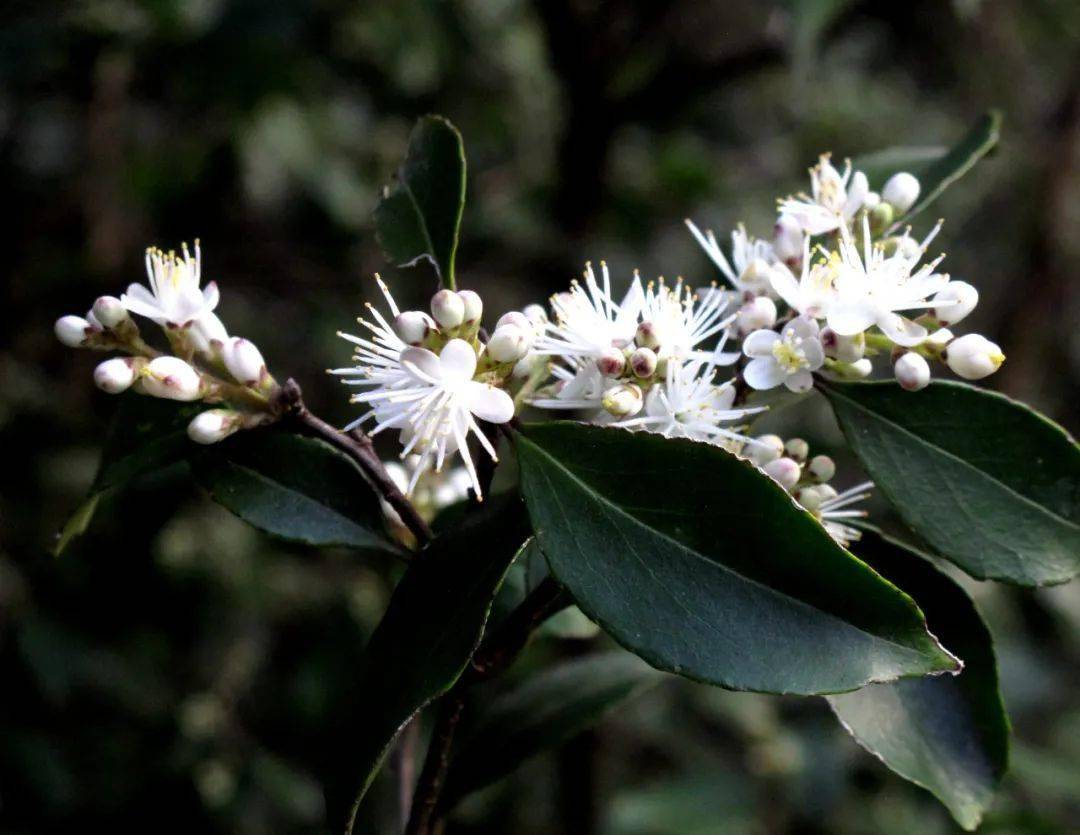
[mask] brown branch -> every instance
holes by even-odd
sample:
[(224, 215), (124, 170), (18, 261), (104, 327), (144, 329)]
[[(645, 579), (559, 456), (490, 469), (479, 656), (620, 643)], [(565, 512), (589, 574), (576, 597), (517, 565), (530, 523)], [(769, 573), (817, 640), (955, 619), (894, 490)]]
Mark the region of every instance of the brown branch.
[(404, 835), (429, 835), (436, 820), (436, 808), (449, 766), (452, 742), (464, 705), (464, 696), (456, 688), (442, 700), (429, 748), (414, 797), (411, 814)]
[(275, 406), (286, 416), (300, 423), (309, 433), (326, 441), (351, 457), (381, 496), (398, 514), (404, 524), (414, 536), (421, 547), (429, 543), (433, 537), (433, 533), (416, 509), (395, 484), (375, 451), (371, 439), (365, 434), (355, 430), (349, 433), (342, 432), (312, 413), (303, 402), (301, 389), (294, 379), (288, 379), (277, 395)]

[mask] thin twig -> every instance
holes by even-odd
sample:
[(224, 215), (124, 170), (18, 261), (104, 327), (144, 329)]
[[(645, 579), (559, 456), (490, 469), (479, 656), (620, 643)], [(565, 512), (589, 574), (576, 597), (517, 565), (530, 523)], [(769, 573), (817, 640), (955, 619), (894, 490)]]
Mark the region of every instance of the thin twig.
[(346, 433), (339, 430), (312, 413), (303, 402), (301, 389), (293, 379), (288, 379), (278, 393), (276, 406), (286, 415), (300, 423), (306, 430), (336, 447), (351, 457), (387, 503), (397, 512), (403, 523), (412, 532), (421, 548), (433, 539), (433, 533), (416, 509), (395, 484), (375, 451), (371, 439), (364, 433), (357, 431)]
[(413, 801), (412, 809), (404, 835), (429, 835), (436, 820), (436, 808), (449, 766), (452, 742), (464, 705), (464, 696), (456, 688), (442, 700), (432, 737)]

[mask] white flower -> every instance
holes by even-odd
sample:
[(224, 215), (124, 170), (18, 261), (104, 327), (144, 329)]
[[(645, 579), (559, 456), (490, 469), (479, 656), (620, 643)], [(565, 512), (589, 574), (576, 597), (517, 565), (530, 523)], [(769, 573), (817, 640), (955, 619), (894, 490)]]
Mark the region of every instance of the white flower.
[(184, 244), (179, 256), (173, 252), (166, 253), (150, 247), (145, 254), (149, 288), (133, 282), (120, 300), (128, 311), (145, 317), (162, 326), (181, 328), (198, 323), (213, 312), (219, 302), (219, 292), (215, 283), (211, 282), (201, 289), (201, 254), (198, 241), (195, 242), (193, 258)]
[(852, 505), (869, 497), (874, 483), (867, 481), (838, 494), (827, 484), (815, 485), (798, 491), (797, 500), (820, 521), (828, 534), (842, 547), (846, 547), (853, 541), (859, 540), (863, 535), (860, 530), (845, 523), (847, 519), (866, 518), (866, 511), (850, 509)]
[(643, 430), (660, 434), (666, 437), (680, 437), (734, 448), (753, 441), (745, 436), (721, 425), (737, 422), (750, 415), (764, 411), (765, 407), (733, 408), (736, 391), (731, 380), (719, 386), (714, 383), (716, 364), (711, 361), (694, 360), (686, 364), (669, 363), (664, 384), (651, 387), (646, 397), (643, 411), (639, 416), (612, 423), (613, 426)]
[(776, 266), (771, 277), (772, 287), (776, 294), (792, 309), (805, 316), (816, 318), (826, 318), (836, 295), (834, 281), (838, 272), (840, 261), (836, 255), (830, 254), (827, 258), (811, 263), (809, 244), (809, 237), (804, 242), (800, 277), (797, 281), (791, 270), (782, 264)]
[(862, 253), (846, 228), (841, 230), (840, 255), (841, 263), (833, 284), (837, 294), (827, 313), (828, 326), (840, 336), (853, 336), (876, 324), (896, 345), (912, 347), (924, 341), (928, 335), (927, 328), (902, 315), (900, 311), (925, 310), (935, 306), (929, 299), (946, 286), (949, 277), (934, 272), (942, 256), (912, 272), (926, 248), (940, 229), (940, 222), (915, 251), (910, 246), (898, 245), (891, 255), (886, 255), (884, 247), (870, 243), (869, 223), (864, 219), (864, 244)]
[(724, 254), (713, 232), (709, 230), (703, 233), (692, 221), (686, 218), (685, 223), (701, 247), (735, 289), (743, 295), (759, 295), (771, 293), (770, 281), (772, 268), (779, 260), (770, 242), (749, 236), (742, 224), (732, 231), (732, 256), (730, 262)]
[(783, 383), (789, 390), (799, 393), (809, 390), (813, 385), (812, 372), (822, 367), (824, 360), (824, 353), (819, 336), (819, 327), (814, 320), (799, 317), (789, 322), (780, 333), (770, 330), (759, 330), (749, 335), (743, 345), (743, 351), (751, 360), (744, 369), (744, 377), (748, 385), (757, 390), (771, 389)]
[(808, 235), (819, 235), (845, 227), (863, 205), (869, 191), (868, 180), (862, 172), (852, 172), (850, 160), (845, 161), (845, 170), (842, 176), (831, 163), (829, 154), (822, 154), (817, 165), (810, 169), (811, 181), (811, 195), (803, 194), (781, 201), (780, 208), (781, 214), (794, 219)]
[(661, 277), (657, 284), (649, 283), (641, 310), (641, 328), (649, 327), (651, 344), (644, 346), (656, 349), (659, 358), (680, 361), (691, 359), (710, 360), (719, 365), (732, 364), (738, 357), (738, 352), (724, 353), (701, 349), (700, 345), (720, 333), (722, 342), (727, 338), (726, 330), (735, 318), (735, 314), (724, 317), (728, 302), (727, 294), (712, 286), (699, 295), (684, 287), (681, 278), (670, 288)]
[(601, 414), (606, 414), (602, 409), (602, 401), (604, 393), (609, 387), (610, 383), (596, 363), (586, 362), (572, 367), (552, 366), (551, 373), (556, 379), (553, 396), (532, 398), (529, 403), (536, 408), (579, 410), (601, 410)]

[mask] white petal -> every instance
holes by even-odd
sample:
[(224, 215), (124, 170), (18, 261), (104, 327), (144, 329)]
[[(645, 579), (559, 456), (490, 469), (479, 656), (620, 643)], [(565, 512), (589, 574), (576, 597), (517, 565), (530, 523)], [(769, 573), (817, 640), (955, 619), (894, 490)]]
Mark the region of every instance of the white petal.
[(220, 296), (219, 289), (215, 281), (211, 281), (202, 289), (202, 294), (204, 309), (208, 311), (214, 310), (218, 305)]
[(772, 357), (758, 357), (750, 361), (744, 369), (744, 378), (749, 386), (757, 390), (767, 390), (775, 387), (785, 380), (787, 374)]
[(887, 313), (878, 319), (877, 324), (890, 339), (898, 345), (905, 347), (913, 347), (923, 342), (929, 336), (926, 328), (905, 317), (895, 313)]
[(787, 377), (783, 382), (789, 390), (795, 393), (803, 393), (810, 390), (813, 384), (813, 378), (811, 372), (805, 369), (802, 369)]
[(460, 339), (451, 339), (443, 348), (439, 357), (442, 373), (442, 378), (449, 381), (462, 381), (471, 380), (475, 372), (477, 363), (476, 353), (470, 344)]
[(470, 411), (482, 420), (497, 424), (505, 423), (513, 417), (515, 409), (512, 398), (503, 390), (483, 383), (472, 381), (467, 385), (465, 393)]
[(838, 299), (830, 308), (827, 320), (830, 328), (842, 336), (853, 336), (861, 333), (874, 324), (877, 317), (877, 310), (875, 305), (866, 298), (857, 298), (852, 300), (846, 299)]
[(810, 319), (803, 317), (797, 317), (790, 322), (784, 329), (784, 333), (791, 333), (798, 337), (805, 339), (817, 337), (820, 332), (820, 327), (814, 319)]
[(439, 381), (442, 377), (442, 373), (440, 359), (432, 352), (424, 348), (408, 347), (401, 352), (400, 361), (406, 368), (410, 365), (415, 367), (419, 372), (428, 378), (425, 382)]
[(748, 335), (744, 341), (743, 346), (743, 351), (746, 356), (755, 357), (759, 357), (771, 355), (773, 346), (780, 337), (775, 331), (769, 330), (758, 330)]
[(806, 359), (809, 364), (809, 371), (814, 371), (820, 369), (824, 362), (824, 352), (821, 342), (817, 339), (808, 339), (803, 342), (802, 346)]
[(802, 301), (799, 284), (792, 272), (784, 265), (778, 264), (773, 267), (770, 277), (773, 290), (793, 309), (801, 311)]
[(853, 175), (848, 187), (847, 198), (844, 208), (844, 216), (851, 219), (862, 206), (869, 192), (869, 184), (867, 178), (864, 173), (860, 171), (856, 171)]

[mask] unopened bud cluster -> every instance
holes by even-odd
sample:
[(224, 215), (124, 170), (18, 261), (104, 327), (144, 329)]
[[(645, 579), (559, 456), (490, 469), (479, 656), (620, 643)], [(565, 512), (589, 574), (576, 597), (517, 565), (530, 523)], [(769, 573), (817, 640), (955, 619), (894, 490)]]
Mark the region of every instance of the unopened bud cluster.
[[(97, 365), (92, 376), (97, 387), (111, 395), (129, 391), (179, 402), (203, 401), (223, 405), (196, 416), (187, 429), (193, 441), (206, 444), (219, 441), (241, 428), (253, 427), (271, 420), (270, 396), (277, 387), (258, 348), (246, 338), (230, 337), (215, 312), (220, 294), (214, 282), (201, 287), (201, 253), (197, 241), (192, 255), (184, 245), (179, 255), (151, 248), (146, 254), (147, 286), (132, 283), (121, 297), (103, 296), (97, 299), (85, 317), (66, 315), (56, 321), (54, 328), (57, 338), (67, 346), (119, 353)], [(171, 351), (165, 354), (146, 343), (132, 313), (160, 326)]]

